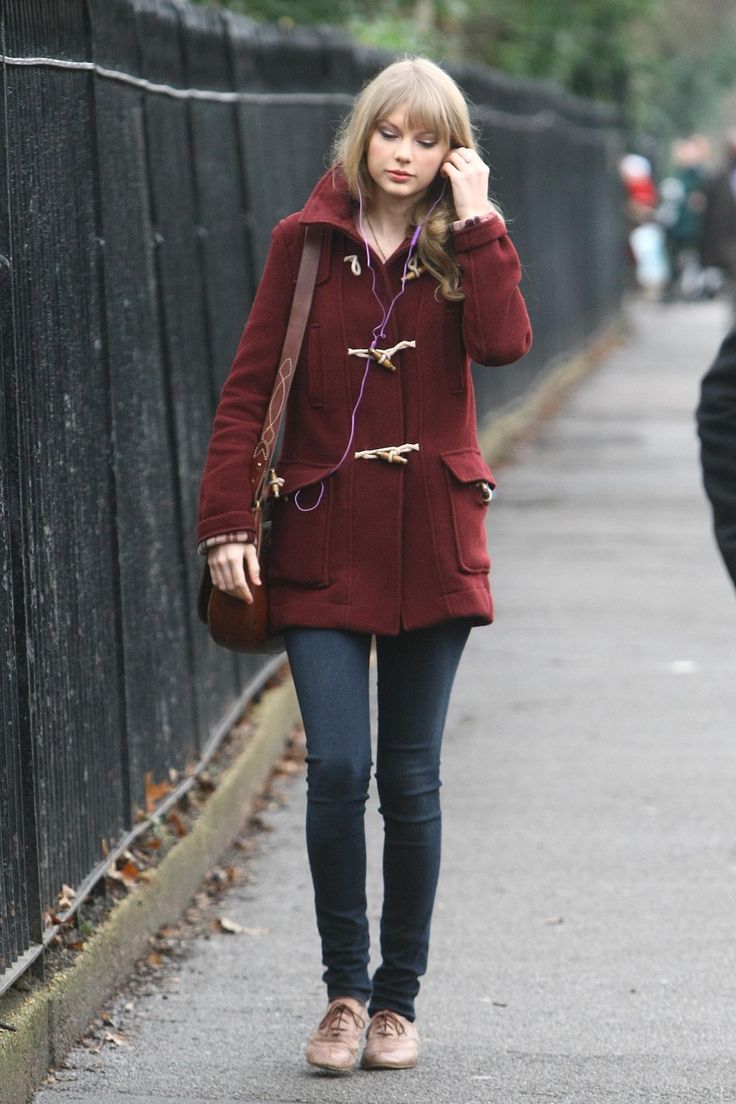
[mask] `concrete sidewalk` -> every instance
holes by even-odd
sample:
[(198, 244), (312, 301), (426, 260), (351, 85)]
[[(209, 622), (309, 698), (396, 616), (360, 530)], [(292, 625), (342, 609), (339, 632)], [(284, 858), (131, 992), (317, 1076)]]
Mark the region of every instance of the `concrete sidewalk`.
[[(202, 1104), (206, 1102), (379, 1104), (516, 1104), (520, 1102), (736, 1102), (736, 599), (712, 543), (709, 512), (701, 491), (692, 414), (700, 379), (724, 332), (726, 317), (720, 304), (670, 306), (639, 304), (632, 309), (635, 336), (582, 386), (561, 415), (501, 473), (489, 520), (498, 622), (472, 634), (454, 693), (443, 761), (444, 853), (429, 969), (417, 1006), (424, 1051), (417, 1070), (329, 1078), (308, 1070), (300, 1054), (323, 1009), (321, 970), (303, 842), (303, 777), (295, 779), (288, 804), (269, 815), (274, 829), (252, 866), (258, 880), (230, 891), (221, 910), (252, 933), (195, 940), (178, 966), (149, 996), (137, 997), (123, 1027), (130, 1046), (76, 1049), (53, 1085), (36, 1093), (35, 1104)], [(373, 920), (377, 920), (381, 834), (375, 799), (369, 807)]]

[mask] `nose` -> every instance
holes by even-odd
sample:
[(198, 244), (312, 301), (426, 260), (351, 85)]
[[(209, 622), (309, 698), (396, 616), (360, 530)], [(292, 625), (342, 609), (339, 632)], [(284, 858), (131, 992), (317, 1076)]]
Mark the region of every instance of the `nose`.
[(406, 163), (410, 161), (412, 156), (411, 145), (411, 138), (408, 136), (404, 136), (398, 143), (395, 152), (396, 160), (402, 163)]

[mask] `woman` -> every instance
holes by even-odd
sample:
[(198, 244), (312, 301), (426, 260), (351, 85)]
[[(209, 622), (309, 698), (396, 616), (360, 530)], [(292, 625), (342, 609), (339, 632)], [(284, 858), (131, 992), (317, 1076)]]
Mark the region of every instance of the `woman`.
[[(306, 1049), (310, 1064), (336, 1073), (353, 1068), (367, 1026), (363, 1068), (405, 1068), (415, 1065), (419, 1047), (413, 1004), (427, 960), (429, 929), (440, 859), (439, 751), (451, 687), (470, 628), (493, 620), (484, 522), (494, 480), (478, 449), (469, 359), (492, 366), (521, 358), (531, 344), (528, 317), (518, 287), (520, 267), (501, 215), (487, 197), (489, 170), (477, 153), (464, 96), (445, 71), (423, 58), (393, 62), (363, 89), (336, 139), (333, 161), (302, 209), (277, 224), (259, 288), (216, 413), (203, 481), (197, 537), (216, 586), (247, 601), (260, 582), (250, 512), (244, 502), (247, 466), (262, 426), (288, 316), (306, 224), (319, 222), (325, 230), (312, 308), (287, 410), (283, 452), (277, 470), (285, 485), (274, 506), (269, 581), (273, 628), (283, 631), (307, 735), (307, 842), (329, 1006)], [(370, 646), (375, 634), (378, 672), (377, 783), (385, 831), (379, 967), (369, 979), (363, 818), (371, 766), (368, 676)]]

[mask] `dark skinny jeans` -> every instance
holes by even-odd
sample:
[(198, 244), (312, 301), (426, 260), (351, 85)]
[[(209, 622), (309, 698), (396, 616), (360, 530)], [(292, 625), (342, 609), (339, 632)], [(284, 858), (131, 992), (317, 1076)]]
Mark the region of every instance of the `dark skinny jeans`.
[(287, 650), (307, 737), (307, 843), (328, 997), (352, 996), (369, 1003), (369, 1014), (387, 1008), (412, 1020), (420, 976), (426, 972), (430, 925), (440, 864), (441, 822), (439, 791), (440, 748), (452, 684), (469, 631), (468, 621), (456, 620), (430, 628), (377, 637), (378, 724), (376, 778), (384, 830), (383, 871), (384, 894), (380, 930), (381, 964), (369, 979), (369, 931), (366, 910), (366, 856), (364, 817), (371, 767), (369, 692), (370, 634), (327, 629), (291, 628), (285, 631)]

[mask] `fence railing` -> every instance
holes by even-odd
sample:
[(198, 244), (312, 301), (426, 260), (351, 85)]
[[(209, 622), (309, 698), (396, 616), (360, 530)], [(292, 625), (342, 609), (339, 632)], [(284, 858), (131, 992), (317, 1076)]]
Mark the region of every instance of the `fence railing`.
[[(0, 992), (39, 956), (47, 937), (42, 918), (66, 883), (82, 894), (125, 840), (146, 804), (146, 787), (202, 762), (248, 693), (266, 673), (262, 661), (234, 656), (213, 646), (194, 614), (199, 561), (193, 545), (197, 490), (214, 407), (242, 328), (275, 220), (301, 205), (321, 171), (333, 131), (360, 85), (389, 58), (328, 29), (287, 31), (171, 0), (23, 0), (3, 7), (0, 25), (2, 64), (0, 173), (7, 202), (0, 212)], [(615, 169), (619, 138), (613, 114), (546, 87), (513, 81), (474, 67), (452, 71), (472, 97), (499, 196), (526, 266), (525, 286), (536, 331), (535, 349), (521, 366), (478, 374), (478, 406), (483, 416), (519, 395), (554, 358), (597, 330), (617, 308), (620, 294), (619, 205)]]

